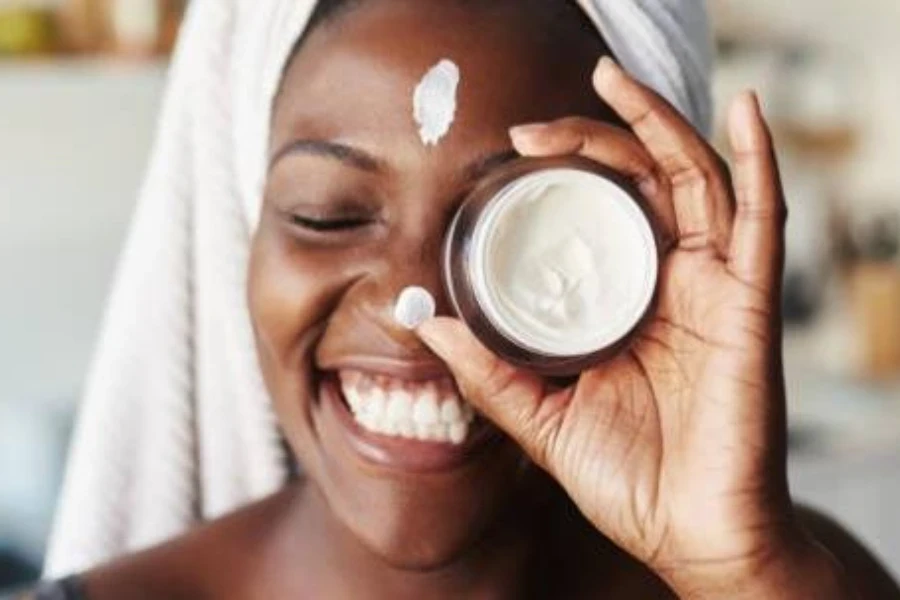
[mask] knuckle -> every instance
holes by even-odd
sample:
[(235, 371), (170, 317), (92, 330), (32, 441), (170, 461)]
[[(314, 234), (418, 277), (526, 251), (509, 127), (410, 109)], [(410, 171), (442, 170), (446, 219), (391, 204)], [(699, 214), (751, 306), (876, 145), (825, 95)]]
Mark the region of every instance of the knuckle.
[(695, 191), (705, 192), (709, 179), (708, 172), (695, 162), (683, 163), (679, 158), (667, 169), (672, 185), (676, 188), (689, 188)]
[(733, 151), (733, 156), (735, 164), (740, 165), (754, 164), (769, 158), (770, 154), (768, 151), (762, 148), (751, 148), (747, 149), (742, 149)]
[(648, 128), (668, 128), (682, 120), (677, 111), (660, 95), (654, 91), (642, 86), (636, 93), (641, 107), (633, 117), (632, 124), (635, 129)]
[(673, 190), (673, 183), (666, 175), (662, 167), (658, 164), (654, 163), (652, 167), (651, 175), (659, 184), (659, 191), (662, 197), (667, 198), (671, 197)]
[(772, 221), (783, 227), (787, 224), (789, 211), (785, 203), (781, 201), (777, 201), (769, 203), (761, 203), (751, 200), (745, 200), (738, 203), (738, 208), (741, 218), (748, 220), (763, 221)]
[(712, 194), (730, 196), (728, 192), (732, 178), (731, 170), (727, 162), (716, 153), (710, 149), (701, 148), (694, 154), (694, 158), (687, 154), (680, 154), (671, 158), (668, 165), (663, 165), (668, 174), (674, 188), (688, 189), (697, 194), (707, 195)]
[(631, 155), (627, 160), (621, 169), (631, 176), (633, 180), (639, 185), (646, 183), (653, 183), (659, 189), (664, 179), (657, 166), (651, 161), (640, 155)]
[(582, 117), (571, 116), (559, 119), (553, 122), (550, 134), (555, 141), (556, 145), (567, 148), (568, 152), (581, 153), (590, 140), (591, 132), (590, 124)]
[(489, 401), (494, 398), (505, 396), (515, 392), (516, 383), (518, 378), (516, 370), (511, 366), (499, 360), (494, 360), (487, 368), (484, 374), (483, 382), (475, 393), (479, 395), (480, 399), (484, 401)]
[(652, 103), (648, 103), (635, 115), (632, 121), (632, 126), (634, 130), (639, 131), (642, 129), (648, 129), (663, 120), (658, 107), (654, 106)]
[(587, 135), (591, 129), (591, 124), (589, 120), (583, 117), (577, 116), (569, 116), (561, 119), (556, 122), (560, 129), (569, 133), (581, 136)]

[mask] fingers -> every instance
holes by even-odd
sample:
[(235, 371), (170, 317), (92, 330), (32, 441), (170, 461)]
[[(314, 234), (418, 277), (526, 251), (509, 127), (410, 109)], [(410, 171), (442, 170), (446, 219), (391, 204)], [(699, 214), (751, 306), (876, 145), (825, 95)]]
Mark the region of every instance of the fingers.
[(787, 213), (772, 140), (755, 94), (748, 92), (738, 97), (731, 106), (728, 125), (730, 142), (734, 156), (734, 180), (737, 208), (736, 220), (728, 261), (729, 270), (739, 279), (770, 294), (779, 294), (784, 260), (784, 229)]
[(664, 99), (626, 73), (608, 56), (600, 60), (593, 79), (596, 90), (603, 100), (631, 127), (672, 185), (672, 199), (677, 222), (680, 246), (688, 248), (714, 247), (724, 257), (728, 253), (733, 216), (732, 198), (726, 166), (698, 132)]
[(517, 151), (526, 156), (540, 157), (579, 154), (631, 177), (642, 190), (655, 190), (659, 183), (656, 163), (637, 138), (623, 129), (603, 122), (581, 117), (568, 117), (549, 123), (518, 126), (511, 130), (511, 138)]
[(659, 171), (657, 163), (644, 146), (633, 134), (619, 127), (591, 119), (579, 117), (568, 117), (548, 123), (524, 125), (511, 129), (510, 134), (516, 150), (524, 156), (539, 157), (560, 156), (577, 154), (606, 166), (626, 176), (634, 182), (648, 202), (648, 207), (662, 230), (663, 235), (673, 241), (676, 237), (677, 225), (667, 180)]
[(464, 397), (488, 418), (515, 440), (537, 462), (543, 464), (549, 450), (548, 432), (554, 430), (554, 420), (561, 413), (560, 402), (544, 399), (544, 385), (542, 380), (533, 374), (517, 369), (501, 360), (483, 346), (461, 321), (451, 318), (439, 317), (428, 321), (417, 329), (417, 334), (432, 351), (448, 365)]

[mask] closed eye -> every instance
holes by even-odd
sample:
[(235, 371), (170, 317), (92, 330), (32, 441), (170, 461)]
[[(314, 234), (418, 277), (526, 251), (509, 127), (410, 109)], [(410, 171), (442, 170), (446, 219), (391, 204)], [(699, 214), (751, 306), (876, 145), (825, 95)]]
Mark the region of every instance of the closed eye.
[(296, 225), (307, 230), (319, 233), (337, 232), (350, 230), (370, 225), (374, 222), (372, 219), (364, 218), (319, 219), (306, 217), (294, 214), (291, 217), (292, 222)]

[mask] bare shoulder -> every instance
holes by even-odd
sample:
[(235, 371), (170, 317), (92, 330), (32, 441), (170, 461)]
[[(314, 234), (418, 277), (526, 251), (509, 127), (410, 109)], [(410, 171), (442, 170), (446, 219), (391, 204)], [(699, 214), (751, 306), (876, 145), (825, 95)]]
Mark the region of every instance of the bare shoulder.
[(82, 578), (86, 598), (93, 600), (118, 600), (124, 598), (131, 600), (156, 600), (163, 597), (172, 600), (202, 600), (208, 598), (241, 598), (250, 585), (248, 579), (257, 570), (259, 557), (265, 554), (263, 550), (285, 501), (286, 494), (281, 493), (222, 518), (200, 526), (178, 538), (154, 548), (119, 559), (85, 574)]
[(900, 588), (886, 568), (868, 549), (845, 528), (833, 519), (816, 510), (798, 505), (797, 514), (801, 522), (812, 535), (825, 547), (830, 551), (846, 570), (856, 588), (860, 592), (862, 600), (885, 600), (900, 599)]
[(71, 577), (58, 581), (52, 581), (42, 582), (32, 589), (28, 590), (22, 590), (12, 597), (13, 600), (84, 600), (85, 598), (81, 579), (77, 577)]

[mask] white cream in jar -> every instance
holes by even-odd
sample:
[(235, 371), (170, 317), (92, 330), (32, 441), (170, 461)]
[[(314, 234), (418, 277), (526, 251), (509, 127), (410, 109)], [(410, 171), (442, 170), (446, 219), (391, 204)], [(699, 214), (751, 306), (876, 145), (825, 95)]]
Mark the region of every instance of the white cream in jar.
[(659, 270), (659, 255), (654, 230), (635, 193), (613, 178), (581, 165), (577, 167), (530, 168), (486, 192), (489, 196), (464, 205), (448, 235), (445, 274), (452, 300), (459, 314), (485, 343), (507, 359), (541, 370), (542, 363), (564, 365), (559, 369), (548, 367), (549, 372), (574, 370), (625, 340), (647, 313), (655, 295)]

